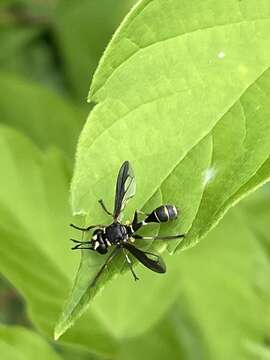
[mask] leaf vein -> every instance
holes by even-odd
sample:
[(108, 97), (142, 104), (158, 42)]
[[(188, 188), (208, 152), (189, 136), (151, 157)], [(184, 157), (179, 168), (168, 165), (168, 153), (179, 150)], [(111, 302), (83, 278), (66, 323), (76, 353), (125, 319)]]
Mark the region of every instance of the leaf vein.
[[(223, 24), (219, 24), (214, 26), (208, 26), (200, 28), (184, 33), (177, 34), (173, 36), (159, 40), (153, 43), (150, 43), (143, 47), (141, 47), (136, 43), (132, 40), (129, 40), (133, 43), (140, 49), (136, 51), (135, 51), (121, 62), (118, 66), (115, 67), (111, 73), (107, 78), (104, 83), (100, 85), (97, 89), (92, 92), (90, 91), (90, 99), (94, 101), (95, 94), (97, 94), (100, 90), (100, 89), (104, 87), (115, 73), (117, 71), (129, 60), (135, 56), (138, 52), (144, 51), (150, 47), (158, 45), (162, 43), (167, 42), (182, 36), (184, 37), (195, 33), (199, 31), (208, 30), (215, 28), (228, 27), (228, 26), (245, 24), (248, 23), (256, 23), (258, 22), (270, 20), (270, 17), (267, 16), (267, 17), (259, 19), (253, 20), (244, 20), (227, 23)], [(95, 80), (96, 75), (93, 79)], [(128, 39), (128, 37), (125, 38)]]

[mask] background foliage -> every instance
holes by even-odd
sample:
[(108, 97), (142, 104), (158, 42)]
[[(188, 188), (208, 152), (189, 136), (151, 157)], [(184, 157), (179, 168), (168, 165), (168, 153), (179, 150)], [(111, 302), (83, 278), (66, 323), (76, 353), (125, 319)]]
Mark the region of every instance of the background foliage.
[[(108, 46), (96, 71), (97, 65), (114, 32), (136, 0), (85, 0), (76, 2), (69, 0), (6, 0), (0, 2), (0, 159), (1, 163), (0, 190), (0, 268), (2, 275), (0, 286), (0, 347), (2, 359), (31, 359), (38, 356), (47, 359), (191, 359), (269, 359), (270, 266), (269, 259), (270, 240), (268, 228), (270, 212), (270, 193), (267, 184), (232, 209), (237, 202), (269, 179), (270, 128), (269, 27), (270, 6), (267, 0), (185, 1), (167, 0), (142, 1), (125, 20)], [(115, 177), (121, 162), (127, 158), (134, 164), (139, 189), (126, 214), (127, 219), (135, 208), (151, 208), (162, 202), (175, 202), (181, 206), (182, 216), (178, 222), (161, 230), (165, 233), (188, 232), (185, 242), (168, 247), (171, 257), (162, 244), (151, 244), (154, 249), (162, 251), (168, 267), (166, 276), (157, 276), (141, 266), (135, 268), (142, 280), (134, 284), (129, 273), (124, 273), (112, 282), (105, 282), (119, 273), (119, 263), (114, 265), (102, 281), (104, 288), (87, 309), (89, 298), (84, 296), (74, 306), (73, 295), (78, 296), (78, 285), (69, 296), (81, 254), (70, 252), (68, 238), (75, 235), (67, 226), (72, 217), (69, 200), (69, 190), (73, 169), (75, 149), (82, 128), (89, 111), (89, 116), (78, 143), (76, 164), (72, 181), (71, 206), (73, 211), (86, 215), (86, 219), (76, 218), (76, 222), (105, 220), (96, 200), (102, 196), (108, 205), (112, 202)], [(96, 271), (93, 261), (99, 264), (100, 259), (85, 252), (78, 278), (81, 292), (85, 295), (91, 274)], [(58, 322), (57, 334), (64, 334), (57, 343), (53, 339), (53, 331)], [(86, 99), (91, 79), (95, 71), (89, 97), (93, 102), (87, 105)], [(202, 242), (187, 251), (179, 251), (196, 244), (203, 237)], [(65, 300), (67, 307), (59, 321)], [(77, 321), (82, 309), (86, 312)], [(93, 103), (98, 103), (92, 112)]]

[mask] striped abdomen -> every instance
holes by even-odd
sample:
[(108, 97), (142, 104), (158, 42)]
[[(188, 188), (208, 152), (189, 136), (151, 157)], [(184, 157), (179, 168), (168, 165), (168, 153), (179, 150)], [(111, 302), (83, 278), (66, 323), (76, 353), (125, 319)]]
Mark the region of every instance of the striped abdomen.
[(175, 205), (163, 205), (159, 207), (152, 211), (152, 213), (148, 215), (148, 216), (144, 221), (144, 223), (156, 222), (160, 223), (161, 222), (167, 222), (171, 220), (176, 219), (179, 213), (179, 211)]

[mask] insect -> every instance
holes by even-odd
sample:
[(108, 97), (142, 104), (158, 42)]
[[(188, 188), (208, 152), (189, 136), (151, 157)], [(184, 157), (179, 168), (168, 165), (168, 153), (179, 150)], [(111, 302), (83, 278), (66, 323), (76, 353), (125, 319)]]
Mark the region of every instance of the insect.
[[(105, 262), (92, 281), (91, 286), (95, 285), (98, 279), (111, 261), (122, 251), (135, 280), (139, 280), (133, 268), (132, 260), (129, 255), (131, 254), (141, 263), (149, 269), (158, 273), (166, 273), (166, 266), (162, 259), (159, 255), (146, 251), (141, 250), (132, 244), (136, 239), (145, 240), (159, 240), (183, 238), (184, 234), (169, 236), (149, 236), (145, 237), (135, 233), (140, 229), (150, 223), (164, 223), (177, 218), (179, 211), (175, 205), (163, 205), (156, 208), (148, 215), (136, 210), (131, 224), (125, 225), (120, 222), (121, 214), (129, 200), (135, 195), (136, 185), (134, 174), (131, 166), (129, 162), (125, 161), (122, 165), (119, 171), (116, 184), (116, 190), (114, 208), (113, 214), (107, 209), (102, 199), (99, 202), (104, 211), (113, 218), (113, 222), (109, 225), (91, 225), (85, 228), (70, 224), (74, 228), (86, 232), (95, 228), (90, 241), (81, 241), (70, 239), (76, 244), (71, 250), (84, 249), (96, 251), (100, 254), (107, 254), (110, 246), (114, 247)], [(138, 220), (138, 213), (143, 213), (145, 217), (143, 221)]]

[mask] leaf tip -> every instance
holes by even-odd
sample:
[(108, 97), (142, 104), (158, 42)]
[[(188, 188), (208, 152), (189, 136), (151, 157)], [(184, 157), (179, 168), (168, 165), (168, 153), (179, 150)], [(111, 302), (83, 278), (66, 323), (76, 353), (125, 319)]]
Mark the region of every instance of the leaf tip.
[(60, 332), (57, 324), (54, 331), (54, 340), (56, 341), (60, 338), (63, 333), (61, 330)]
[(54, 339), (55, 341), (59, 340), (60, 337), (65, 333), (68, 328), (68, 326), (63, 325), (63, 323), (64, 322), (60, 321), (55, 325), (54, 332)]

